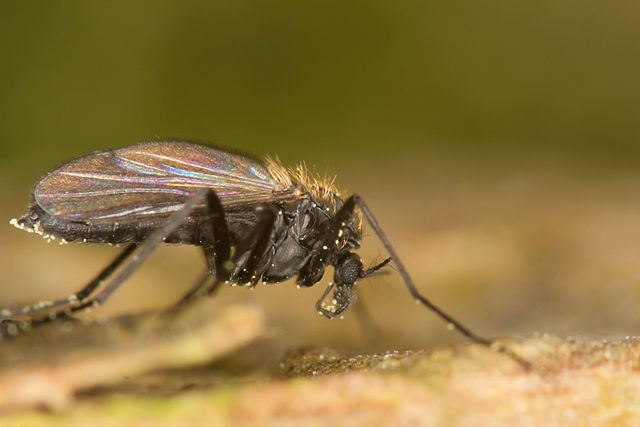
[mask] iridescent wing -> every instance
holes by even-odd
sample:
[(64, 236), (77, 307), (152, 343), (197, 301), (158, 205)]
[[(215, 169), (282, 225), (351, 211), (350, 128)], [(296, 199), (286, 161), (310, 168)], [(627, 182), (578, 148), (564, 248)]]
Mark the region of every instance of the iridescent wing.
[(125, 223), (148, 219), (157, 220), (179, 210), (188, 198), (202, 188), (210, 188), (215, 191), (225, 208), (261, 204), (295, 197), (296, 188), (276, 180), (265, 166), (250, 158), (200, 145), (182, 142), (149, 142), (135, 145), (117, 150), (95, 153), (70, 161), (47, 175), (34, 188), (33, 195), (34, 201), (49, 214), (71, 221), (94, 223)]

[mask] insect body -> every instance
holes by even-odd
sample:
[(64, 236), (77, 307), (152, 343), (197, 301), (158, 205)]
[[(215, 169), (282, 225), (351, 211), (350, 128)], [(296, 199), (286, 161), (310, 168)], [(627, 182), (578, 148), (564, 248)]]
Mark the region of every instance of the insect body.
[[(191, 143), (170, 141), (143, 143), (111, 151), (97, 152), (70, 161), (42, 178), (34, 188), (29, 212), (11, 223), (22, 229), (70, 242), (129, 244), (119, 257), (82, 290), (68, 298), (46, 304), (38, 304), (18, 310), (1, 310), (0, 319), (31, 317), (40, 313), (67, 314), (88, 306), (101, 304), (148, 256), (161, 242), (198, 245), (203, 250), (210, 274), (217, 279), (208, 291), (225, 282), (254, 286), (259, 282), (278, 283), (295, 276), (299, 286), (309, 287), (319, 282), (328, 266), (334, 267), (334, 278), (316, 304), (319, 313), (331, 318), (345, 311), (355, 296), (354, 284), (392, 261), (415, 299), (434, 311), (456, 329), (476, 342), (491, 346), (492, 341), (479, 337), (433, 304), (419, 293), (372, 213), (362, 199), (356, 195), (345, 198), (329, 180), (316, 178), (304, 167), (289, 169), (270, 159), (262, 162), (244, 156)], [(362, 217), (367, 219), (389, 253), (390, 259), (366, 269), (355, 251), (360, 246)], [(89, 298), (103, 283), (140, 245), (140, 250), (129, 264), (94, 296)], [(331, 301), (326, 301), (332, 289)]]

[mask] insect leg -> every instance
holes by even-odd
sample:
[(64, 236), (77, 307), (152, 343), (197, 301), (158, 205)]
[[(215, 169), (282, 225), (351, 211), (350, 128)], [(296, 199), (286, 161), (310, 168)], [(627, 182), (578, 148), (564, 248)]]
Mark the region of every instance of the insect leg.
[(62, 310), (55, 312), (51, 312), (47, 317), (31, 320), (35, 324), (44, 323), (59, 316), (67, 316), (74, 312), (93, 306), (95, 307), (103, 304), (116, 289), (141, 266), (157, 247), (173, 232), (179, 227), (192, 212), (195, 207), (207, 194), (211, 190), (203, 188), (186, 201), (182, 208), (171, 215), (163, 226), (152, 234), (147, 240), (139, 253), (132, 256), (131, 262), (119, 272), (114, 279), (103, 288), (95, 297), (70, 306)]
[(50, 302), (41, 302), (18, 309), (10, 310), (8, 309), (0, 310), (0, 320), (9, 319), (25, 316), (31, 316), (51, 311), (53, 309), (84, 301), (133, 253), (137, 245), (135, 244), (130, 244), (106, 267), (89, 283), (82, 289), (66, 298)]
[(221, 202), (213, 190), (210, 190), (206, 195), (210, 221), (212, 226), (214, 247), (208, 247), (204, 248), (206, 259), (213, 259), (216, 278), (221, 281), (228, 280), (232, 272), (232, 267), (228, 264), (231, 254), (231, 237), (225, 217), (224, 209)]
[[(267, 249), (275, 223), (277, 216), (275, 209), (271, 208), (261, 209), (257, 224), (251, 235), (237, 246), (233, 257), (229, 262), (230, 267), (237, 273), (232, 279), (238, 283), (249, 283), (253, 288), (261, 276), (257, 272), (258, 265)], [(212, 284), (206, 290), (206, 295), (210, 296), (217, 292), (223, 280), (216, 278)], [(249, 255), (242, 262), (240, 259), (249, 249), (251, 248)]]
[[(235, 281), (242, 284), (247, 283), (254, 285), (259, 278), (256, 272), (258, 264), (265, 252), (271, 236), (271, 232), (275, 223), (276, 215), (272, 209), (265, 209), (260, 212), (259, 219), (255, 229), (248, 238), (237, 247), (234, 256), (231, 260), (227, 259), (221, 260), (217, 258), (217, 253), (205, 250), (205, 257), (213, 256), (216, 267), (216, 274), (218, 274), (218, 265), (225, 269), (225, 282), (230, 278)], [(175, 308), (178, 308), (196, 299), (203, 294), (210, 296), (217, 292), (224, 280), (217, 277), (214, 278), (212, 283), (208, 285), (210, 274), (206, 274), (206, 276), (202, 277), (195, 287), (176, 304)], [(251, 249), (249, 256), (240, 263), (240, 258), (247, 253)], [(233, 277), (232, 277), (235, 272), (240, 272)]]
[(410, 294), (419, 302), (434, 312), (455, 329), (468, 338), (475, 342), (494, 349), (509, 356), (523, 367), (528, 370), (532, 368), (531, 363), (521, 357), (507, 348), (496, 344), (494, 340), (488, 339), (475, 334), (468, 328), (438, 307), (420, 293), (413, 282), (396, 252), (369, 208), (357, 194), (353, 194), (345, 203), (336, 215), (338, 226), (351, 215), (356, 205), (359, 206), (362, 212), (389, 254)]
[[(175, 307), (180, 307), (197, 297), (201, 293), (203, 289), (207, 289), (207, 294), (213, 293), (218, 286), (220, 281), (227, 281), (231, 273), (228, 262), (231, 254), (231, 236), (226, 221), (224, 209), (220, 200), (213, 190), (209, 190), (206, 195), (209, 218), (212, 227), (213, 237), (213, 247), (204, 247), (203, 249), (207, 262), (213, 260), (213, 271), (207, 271), (196, 283), (189, 292), (180, 299), (175, 305)], [(213, 283), (207, 286), (214, 271), (216, 275)]]
[[(260, 261), (266, 251), (277, 216), (277, 211), (273, 208), (260, 208), (257, 223), (252, 233), (238, 245), (232, 259), (227, 258), (231, 248), (209, 250), (205, 250), (205, 257), (213, 257), (216, 274), (220, 271), (224, 271), (224, 278), (216, 277), (210, 285), (206, 286), (210, 274), (206, 275), (200, 279), (194, 288), (177, 303), (178, 307), (192, 300), (202, 293), (210, 296), (217, 291), (221, 283), (229, 279), (233, 273), (237, 272), (232, 280), (242, 283), (250, 283), (255, 284), (259, 278), (256, 273)], [(216, 207), (209, 203), (209, 208), (212, 212)], [(217, 255), (222, 253), (226, 258), (222, 258)], [(226, 237), (226, 241), (230, 242), (230, 237)], [(224, 228), (228, 234), (225, 223)], [(219, 229), (223, 228), (220, 224)]]
[(183, 306), (194, 299), (201, 291), (211, 281), (212, 277), (208, 269), (198, 278), (195, 285), (174, 305), (174, 308), (178, 308)]
[(133, 253), (137, 246), (137, 244), (129, 244), (125, 249), (114, 261), (113, 263), (106, 268), (89, 284), (84, 288), (77, 293), (76, 294), (78, 300), (83, 301), (91, 295), (98, 287), (105, 280), (116, 270), (119, 265), (123, 262)]
[[(238, 244), (237, 248), (231, 261), (234, 267), (236, 276), (234, 279), (239, 284), (249, 283), (254, 286), (260, 278), (256, 274), (260, 262), (264, 255), (270, 243), (272, 232), (278, 216), (276, 207), (260, 207), (258, 213), (258, 220), (254, 229), (248, 237)], [(249, 252), (248, 256), (245, 255)]]

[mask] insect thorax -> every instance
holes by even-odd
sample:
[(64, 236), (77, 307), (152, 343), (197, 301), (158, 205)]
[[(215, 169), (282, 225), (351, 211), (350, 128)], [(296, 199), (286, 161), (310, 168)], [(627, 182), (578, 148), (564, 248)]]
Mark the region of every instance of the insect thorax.
[[(263, 283), (277, 283), (298, 275), (304, 267), (313, 252), (320, 247), (327, 244), (325, 241), (336, 211), (342, 204), (341, 199), (336, 199), (335, 204), (328, 206), (315, 199), (311, 194), (295, 201), (280, 205), (280, 214), (273, 233), (272, 245), (264, 256), (265, 269), (261, 271)], [(332, 245), (331, 257), (326, 258), (326, 265), (331, 264), (334, 258), (341, 252), (359, 248), (360, 239), (360, 230), (358, 222), (351, 224), (345, 224), (336, 245)]]
[[(303, 163), (298, 164), (295, 168), (288, 168), (281, 164), (278, 160), (267, 157), (265, 160), (265, 165), (273, 178), (285, 187), (295, 186), (299, 186), (301, 197), (313, 201), (318, 211), (333, 217), (342, 206), (344, 202), (344, 192), (339, 189), (335, 184), (336, 176), (322, 176), (312, 171)], [(359, 241), (361, 236), (362, 220), (361, 212), (357, 210), (347, 225), (353, 232), (353, 237)], [(319, 218), (323, 216), (318, 213)]]

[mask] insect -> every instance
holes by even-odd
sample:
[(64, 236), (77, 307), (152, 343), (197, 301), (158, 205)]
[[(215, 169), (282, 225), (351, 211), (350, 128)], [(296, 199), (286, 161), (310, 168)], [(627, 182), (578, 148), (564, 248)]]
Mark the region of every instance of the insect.
[[(345, 198), (331, 180), (319, 178), (302, 166), (287, 168), (277, 161), (268, 158), (263, 161), (198, 144), (175, 141), (145, 142), (111, 151), (95, 152), (68, 162), (43, 177), (34, 188), (28, 213), (10, 223), (21, 229), (65, 242), (128, 244), (121, 254), (84, 288), (67, 298), (51, 302), (42, 302), (16, 310), (0, 310), (0, 319), (11, 320), (41, 316), (46, 320), (101, 304), (139, 267), (160, 243), (191, 244), (202, 248), (213, 283), (207, 286), (203, 280), (184, 299), (203, 292), (210, 293), (222, 283), (239, 284), (254, 287), (259, 282), (278, 283), (294, 277), (300, 287), (310, 287), (319, 282), (328, 266), (334, 267), (334, 277), (314, 307), (321, 315), (332, 318), (344, 312), (355, 297), (355, 284), (393, 262), (411, 295), (472, 341), (492, 347), (493, 341), (479, 336), (436, 306), (419, 292), (367, 204), (356, 193)], [(367, 269), (354, 251), (360, 247), (363, 218), (367, 220), (389, 254), (389, 258)], [(110, 281), (104, 284), (128, 258), (132, 260)], [(502, 346), (501, 350), (523, 364), (521, 358)]]

